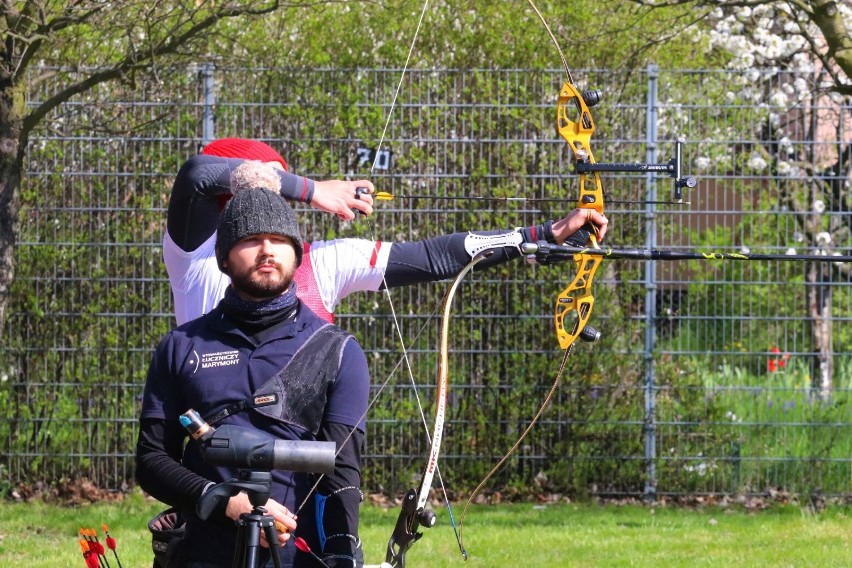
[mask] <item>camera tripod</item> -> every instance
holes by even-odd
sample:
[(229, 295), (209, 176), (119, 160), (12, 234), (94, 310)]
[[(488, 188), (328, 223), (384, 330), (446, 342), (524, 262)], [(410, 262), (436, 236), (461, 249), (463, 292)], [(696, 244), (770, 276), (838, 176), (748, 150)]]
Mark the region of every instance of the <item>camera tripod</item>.
[(210, 515), (220, 501), (236, 495), (241, 491), (245, 491), (253, 508), (250, 513), (243, 513), (236, 522), (238, 527), (232, 568), (259, 568), (260, 536), (262, 530), (266, 537), (274, 568), (282, 568), (281, 560), (278, 551), (278, 537), (274, 517), (268, 515), (262, 505), (266, 503), (270, 495), (271, 472), (260, 472), (240, 471), (240, 479), (233, 479), (211, 487), (198, 502), (197, 511), (200, 518), (204, 520)]

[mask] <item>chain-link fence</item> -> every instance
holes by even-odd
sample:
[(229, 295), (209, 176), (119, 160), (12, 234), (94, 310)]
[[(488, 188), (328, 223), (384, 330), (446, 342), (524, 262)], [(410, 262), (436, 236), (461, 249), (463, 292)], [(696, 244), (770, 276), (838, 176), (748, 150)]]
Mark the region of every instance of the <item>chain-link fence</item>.
[[(351, 236), (389, 241), (422, 239), (450, 232), (513, 227), (559, 217), (574, 206), (578, 190), (569, 153), (555, 131), (555, 105), (563, 77), (558, 72), (521, 70), (409, 70), (391, 107), (401, 70), (217, 69), (206, 67), (159, 74), (158, 81), (104, 87), (55, 111), (32, 138), (28, 150), (16, 286), (5, 326), (0, 408), (6, 485), (86, 475), (105, 488), (132, 483), (137, 413), (151, 350), (174, 321), (160, 247), (171, 180), (182, 162), (215, 136), (260, 138), (282, 151), (293, 171), (317, 179), (367, 175), (397, 199), (380, 203), (372, 219), (346, 223), (302, 207), (303, 230), (308, 241)], [(577, 346), (555, 397), (538, 425), (489, 488), (506, 492), (546, 491), (601, 495), (788, 492), (847, 494), (852, 467), (848, 318), (852, 312), (848, 265), (811, 262), (706, 262), (672, 263), (605, 260), (591, 288), (596, 300), (591, 323), (604, 333), (600, 344)], [(673, 180), (665, 174), (612, 173), (603, 174), (613, 247), (849, 254), (850, 107), (817, 92), (818, 76), (787, 76), (769, 71), (740, 76), (718, 71), (658, 71), (653, 67), (635, 72), (577, 71), (585, 86), (603, 90), (603, 103), (591, 110), (598, 127), (591, 144), (597, 162), (666, 164), (675, 156), (675, 140), (683, 140), (683, 171), (699, 179), (682, 204), (670, 203)], [(553, 329), (554, 301), (576, 272), (573, 263), (533, 267), (520, 261), (469, 277), (456, 297), (450, 343), (451, 402), (441, 463), (450, 494), (469, 490), (519, 437), (549, 389), (561, 358)], [(393, 290), (390, 298), (401, 332), (396, 333), (390, 302), (381, 294), (352, 295), (339, 310), (338, 324), (356, 335), (370, 357), (377, 403), (370, 409), (364, 485), (371, 490), (397, 491), (418, 476), (429, 448), (418, 406), (431, 418), (440, 304), (445, 282)], [(401, 360), (400, 334), (409, 355), (413, 382)]]

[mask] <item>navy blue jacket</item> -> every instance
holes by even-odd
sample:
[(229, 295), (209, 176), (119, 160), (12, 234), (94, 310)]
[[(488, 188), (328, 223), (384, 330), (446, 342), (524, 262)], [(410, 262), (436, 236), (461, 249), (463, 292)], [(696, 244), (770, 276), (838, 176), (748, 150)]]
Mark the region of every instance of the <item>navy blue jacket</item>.
[[(196, 517), (193, 506), (206, 485), (236, 478), (237, 469), (208, 465), (202, 458), (197, 441), (187, 441), (187, 434), (179, 425), (179, 416), (191, 408), (206, 417), (230, 403), (245, 400), (280, 372), (312, 334), (328, 323), (301, 306), (294, 321), (279, 324), (258, 343), (239, 330), (219, 308), (172, 331), (158, 345), (149, 370), (141, 415), (142, 425), (162, 424), (163, 438), (161, 448), (158, 441), (144, 443), (141, 433), (137, 477), (141, 487), (165, 503), (183, 508), (187, 516), (187, 547), (190, 558), (230, 567), (236, 533), (235, 524), (220, 511), (204, 523)], [(323, 533), (358, 535), (358, 503), (360, 499), (360, 456), (369, 392), (369, 376), (366, 358), (358, 342), (349, 335), (337, 365), (328, 366), (316, 361), (320, 376), (306, 376), (297, 384), (287, 385), (291, 410), (281, 419), (270, 418), (255, 410), (243, 410), (220, 423), (257, 429), (279, 440), (335, 440), (340, 448), (346, 436), (355, 429), (356, 436), (349, 440), (337, 460), (334, 475), (323, 479), (317, 491), (322, 495), (343, 495), (326, 501)], [(307, 494), (315, 478), (306, 474), (274, 470), (270, 497), (294, 512)], [(308, 540), (314, 550), (321, 552), (312, 502), (300, 512), (296, 534)], [(325, 553), (346, 553), (352, 542), (327, 543)], [(291, 564), (295, 555), (292, 538), (281, 552), (285, 567)], [(339, 491), (353, 487), (355, 491)]]

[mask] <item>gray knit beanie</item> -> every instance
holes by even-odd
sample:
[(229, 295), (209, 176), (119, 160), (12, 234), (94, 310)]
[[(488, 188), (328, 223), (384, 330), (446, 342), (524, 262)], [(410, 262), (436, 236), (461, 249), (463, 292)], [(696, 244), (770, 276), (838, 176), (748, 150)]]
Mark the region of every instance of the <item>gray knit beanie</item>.
[(290, 237), (294, 244), (297, 266), (301, 264), (303, 253), (303, 243), (294, 212), (284, 198), (270, 191), (262, 189), (250, 189), (239, 192), (229, 200), (220, 216), (217, 229), (216, 255), (219, 268), (224, 272), (223, 263), (232, 247), (239, 241), (251, 235), (264, 234), (275, 234)]

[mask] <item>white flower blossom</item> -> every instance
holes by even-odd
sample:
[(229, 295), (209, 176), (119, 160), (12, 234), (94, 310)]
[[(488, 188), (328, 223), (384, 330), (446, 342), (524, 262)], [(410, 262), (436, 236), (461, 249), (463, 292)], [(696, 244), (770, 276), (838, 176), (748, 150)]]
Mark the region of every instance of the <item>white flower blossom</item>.
[(818, 245), (823, 246), (830, 244), (832, 240), (831, 233), (823, 231), (816, 234), (815, 239)]
[(702, 156), (697, 158), (694, 163), (695, 168), (700, 171), (706, 171), (709, 167), (711, 162), (710, 158)]
[(789, 247), (786, 251), (785, 255), (791, 255), (789, 256), (795, 255), (797, 254), (796, 249), (793, 247)]
[(752, 153), (749, 158), (747, 164), (750, 169), (756, 172), (760, 172), (766, 169), (768, 164), (764, 158), (760, 154), (756, 153)]
[(770, 96), (770, 103), (772, 106), (783, 107), (787, 107), (788, 98), (786, 94), (780, 91), (777, 91)]
[(823, 213), (825, 210), (825, 203), (821, 200), (815, 200), (812, 207), (813, 211), (817, 213)]

